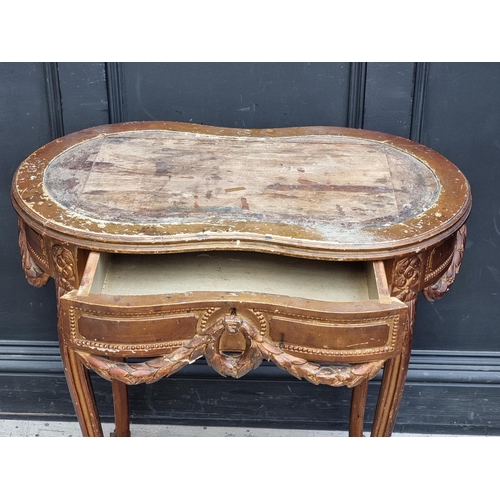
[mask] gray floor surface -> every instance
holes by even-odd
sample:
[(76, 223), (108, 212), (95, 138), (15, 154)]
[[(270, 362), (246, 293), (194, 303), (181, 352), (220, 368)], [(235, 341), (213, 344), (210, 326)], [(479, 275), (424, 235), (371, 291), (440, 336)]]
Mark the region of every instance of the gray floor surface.
[[(334, 431), (304, 430), (297, 430), (238, 427), (211, 427), (189, 426), (153, 425), (137, 425), (131, 424), (131, 432), (133, 437), (321, 437), (347, 437), (347, 433)], [(76, 422), (40, 421), (24, 420), (0, 420), (0, 437), (81, 437), (79, 426)], [(395, 433), (392, 437), (434, 437), (429, 434), (399, 434)], [(103, 423), (104, 436), (109, 436), (114, 427), (112, 423)], [(439, 437), (460, 437), (451, 435)]]

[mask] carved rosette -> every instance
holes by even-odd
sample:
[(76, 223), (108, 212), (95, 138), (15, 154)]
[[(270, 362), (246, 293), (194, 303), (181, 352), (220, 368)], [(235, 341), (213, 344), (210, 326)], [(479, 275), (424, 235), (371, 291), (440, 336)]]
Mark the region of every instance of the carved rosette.
[(50, 276), (43, 271), (34, 261), (29, 251), (27, 241), (24, 221), (19, 218), (18, 221), (18, 241), (22, 262), (22, 266), (27, 280), (32, 286), (39, 287), (45, 286), (50, 278)]
[(73, 253), (67, 248), (57, 244), (52, 247), (52, 256), (57, 276), (58, 287), (67, 292), (76, 288), (76, 272), (75, 274), (76, 264)]
[[(286, 353), (279, 347), (265, 338), (264, 334), (266, 327), (264, 318), (257, 316), (256, 321), (250, 320), (246, 317), (233, 312), (216, 320), (180, 348), (170, 354), (143, 362), (136, 363), (116, 362), (103, 357), (80, 351), (76, 351), (86, 366), (108, 380), (118, 380), (128, 385), (134, 385), (142, 383), (150, 383), (171, 375), (204, 355), (209, 365), (222, 375), (239, 378), (260, 365), (262, 359), (271, 360), (278, 366), (299, 379), (305, 379), (316, 385), (321, 384), (353, 387), (365, 380), (373, 378), (380, 370), (385, 361), (378, 361), (349, 365), (320, 365)], [(235, 335), (243, 333), (246, 343), (245, 351), (238, 355), (223, 353), (219, 347), (222, 334)]]
[(446, 271), (437, 282), (430, 286), (426, 287), (423, 291), (424, 296), (431, 302), (441, 298), (449, 289), (454, 282), (457, 275), (460, 269), (464, 252), (467, 232), (465, 223), (456, 233), (455, 247), (454, 248), (450, 265)]
[(417, 296), (422, 266), (422, 260), (418, 254), (413, 256), (407, 257), (397, 262), (395, 268), (393, 276), (393, 290), (392, 295), (404, 302), (408, 302)]

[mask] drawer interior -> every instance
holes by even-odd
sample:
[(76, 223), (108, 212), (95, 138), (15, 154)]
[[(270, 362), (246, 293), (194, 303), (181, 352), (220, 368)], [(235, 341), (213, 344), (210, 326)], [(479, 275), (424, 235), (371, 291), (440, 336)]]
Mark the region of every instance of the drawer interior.
[(148, 255), (90, 253), (82, 286), (90, 293), (110, 295), (156, 295), (177, 293), (202, 292), (254, 293), (280, 295), (315, 300), (345, 302), (378, 299), (388, 296), (386, 280), (382, 262), (345, 262), (310, 260), (263, 253), (219, 251), (174, 254)]

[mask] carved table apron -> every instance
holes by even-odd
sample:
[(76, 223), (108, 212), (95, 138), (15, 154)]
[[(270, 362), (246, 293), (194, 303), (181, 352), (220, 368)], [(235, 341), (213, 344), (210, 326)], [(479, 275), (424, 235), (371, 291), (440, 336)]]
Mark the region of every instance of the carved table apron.
[(353, 387), (349, 435), (362, 436), (368, 381), (384, 369), (371, 435), (390, 437), (402, 396), (409, 360), (417, 295), (420, 289), (429, 301), (445, 295), (460, 268), (466, 235), (465, 223), (471, 208), (470, 188), (463, 174), (443, 156), (424, 146), (402, 138), (376, 132), (332, 127), (313, 127), (257, 130), (221, 128), (169, 122), (137, 122), (96, 127), (62, 137), (37, 150), (19, 166), (12, 184), (12, 203), (19, 216), (19, 242), (25, 276), (35, 286), (44, 286), (50, 277), (56, 280), (61, 354), (69, 387), (83, 435), (103, 435), (89, 376), (89, 369), (112, 381), (117, 436), (129, 435), (127, 385), (156, 382), (203, 356), (220, 375), (240, 377), (267, 359), (297, 377), (318, 384)]

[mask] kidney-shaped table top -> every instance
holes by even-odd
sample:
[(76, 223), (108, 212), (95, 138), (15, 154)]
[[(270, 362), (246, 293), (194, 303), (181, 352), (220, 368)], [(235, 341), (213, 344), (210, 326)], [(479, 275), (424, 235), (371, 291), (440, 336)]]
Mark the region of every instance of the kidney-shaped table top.
[(423, 249), (451, 234), (464, 222), (470, 210), (471, 198), (468, 182), (458, 168), (438, 153), (420, 144), (392, 135), (355, 129), (332, 127), (309, 127), (274, 129), (232, 129), (171, 122), (131, 122), (91, 128), (62, 137), (37, 150), (20, 165), (13, 182), (12, 199), (17, 212), (30, 225), (45, 234), (91, 249), (132, 252), (162, 252), (210, 249), (244, 249), (323, 258), (348, 259), (384, 257)]

